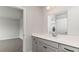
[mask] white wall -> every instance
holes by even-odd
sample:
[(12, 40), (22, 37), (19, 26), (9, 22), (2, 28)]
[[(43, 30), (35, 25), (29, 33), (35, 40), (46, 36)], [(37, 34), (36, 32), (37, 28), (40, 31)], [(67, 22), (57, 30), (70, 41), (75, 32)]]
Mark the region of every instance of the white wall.
[(23, 51), (32, 51), (32, 41), (31, 34), (34, 33), (42, 33), (43, 29), (43, 13), (42, 15), (43, 12), (41, 7), (35, 7), (29, 6), (31, 7), (25, 7), (24, 12), (24, 35), (25, 33), (24, 37), (24, 41), (23, 44), (24, 42), (23, 46), (24, 44)]
[(72, 7), (70, 6), (51, 6), (49, 10), (47, 10), (48, 15), (53, 15), (61, 13), (65, 11), (70, 8)]
[(19, 37), (19, 33), (20, 21), (21, 16), (22, 18), (21, 12), (22, 14), (21, 10), (13, 8), (7, 7), (0, 7), (0, 40), (7, 39), (15, 38)]
[(49, 34), (48, 33), (48, 13), (45, 6), (44, 8), (43, 6), (43, 33)]
[(79, 35), (79, 6), (77, 7), (72, 7), (68, 12), (68, 34), (73, 35)]

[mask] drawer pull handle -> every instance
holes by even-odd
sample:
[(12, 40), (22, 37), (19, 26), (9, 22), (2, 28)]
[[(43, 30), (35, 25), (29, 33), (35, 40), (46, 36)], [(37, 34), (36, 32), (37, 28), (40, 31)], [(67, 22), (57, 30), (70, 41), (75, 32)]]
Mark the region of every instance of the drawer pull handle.
[(71, 52), (73, 52), (75, 51), (65, 48), (64, 49)]
[(46, 48), (48, 47), (44, 46), (42, 47)]

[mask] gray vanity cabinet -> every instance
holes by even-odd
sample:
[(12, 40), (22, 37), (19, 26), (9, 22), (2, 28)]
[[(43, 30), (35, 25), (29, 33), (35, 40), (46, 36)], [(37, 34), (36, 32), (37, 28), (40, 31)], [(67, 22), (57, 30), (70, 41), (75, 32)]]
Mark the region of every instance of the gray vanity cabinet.
[(62, 44), (59, 44), (59, 52), (79, 52), (79, 49), (77, 48), (66, 45)]
[(37, 41), (38, 43), (37, 38), (34, 38), (33, 36), (32, 43), (32, 50), (33, 52), (37, 52), (37, 45), (38, 47)]
[(55, 42), (48, 40), (43, 39), (41, 38), (33, 37), (32, 46), (33, 44), (32, 48), (33, 52), (79, 52), (79, 48), (74, 47), (67, 45)]
[[(57, 51), (57, 48), (54, 47), (48, 43), (49, 43), (50, 41), (47, 41), (43, 39), (40, 39), (40, 38), (33, 38), (33, 40), (32, 40), (32, 50), (33, 50), (33, 52), (56, 52)], [(55, 45), (55, 43), (52, 42), (52, 44), (54, 44)], [(57, 45), (56, 45), (57, 46)]]

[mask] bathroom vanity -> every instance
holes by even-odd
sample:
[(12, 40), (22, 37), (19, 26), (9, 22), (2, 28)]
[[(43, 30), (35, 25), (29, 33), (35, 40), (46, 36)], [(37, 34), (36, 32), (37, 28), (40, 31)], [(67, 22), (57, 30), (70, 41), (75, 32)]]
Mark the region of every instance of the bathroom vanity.
[[(33, 51), (38, 52), (78, 52), (79, 50), (79, 10), (78, 12), (79, 8), (79, 7), (55, 7), (55, 9), (53, 9), (53, 12), (51, 7), (51, 12), (52, 10), (51, 14), (49, 10), (48, 18), (48, 19), (44, 21), (47, 22), (45, 26), (44, 25), (44, 32), (45, 30), (44, 34), (35, 33), (37, 34), (33, 33), (32, 36), (33, 41), (32, 39), (33, 43)], [(45, 28), (46, 25), (48, 27)], [(55, 14), (54, 12), (55, 10)]]
[(79, 52), (79, 37), (75, 36), (77, 37), (70, 36), (67, 36), (61, 35), (57, 37), (53, 37), (46, 34), (47, 35), (43, 34), (32, 34), (32, 46), (33, 44), (32, 48), (33, 52)]

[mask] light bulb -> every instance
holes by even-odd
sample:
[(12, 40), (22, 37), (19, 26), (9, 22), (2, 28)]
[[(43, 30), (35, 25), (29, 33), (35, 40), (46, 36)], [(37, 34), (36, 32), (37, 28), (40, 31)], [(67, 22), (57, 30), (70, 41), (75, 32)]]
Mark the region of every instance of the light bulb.
[(46, 9), (49, 10), (50, 10), (50, 6), (47, 6)]

